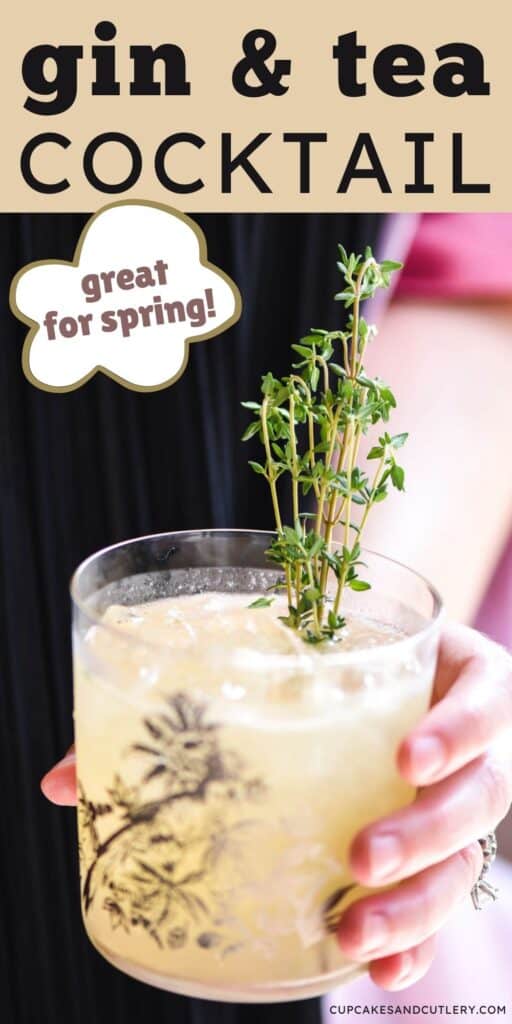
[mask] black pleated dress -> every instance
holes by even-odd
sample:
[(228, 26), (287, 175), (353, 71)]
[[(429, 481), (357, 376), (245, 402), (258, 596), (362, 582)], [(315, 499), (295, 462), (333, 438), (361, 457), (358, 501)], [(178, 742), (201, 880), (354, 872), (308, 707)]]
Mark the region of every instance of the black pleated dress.
[(346, 216), (246, 215), (196, 217), (206, 234), (210, 259), (229, 273), (240, 287), (244, 306), (241, 321), (224, 335), (193, 347), (184, 377), (169, 389), (152, 394), (132, 393), (100, 375), (72, 394), (42, 393), (24, 379), (20, 359), (25, 330), (9, 312), (7, 296), (11, 277), (25, 262), (52, 257), (70, 259), (86, 217), (79, 215), (1, 215), (0, 444), (0, 694), (0, 786), (2, 808), (0, 850), (0, 1007), (5, 1024), (164, 1024), (250, 1024), (261, 1020), (283, 1024), (318, 1024), (318, 1001), (271, 1006), (232, 1006), (186, 999), (142, 985), (111, 968), (90, 946), (80, 922), (75, 812), (50, 806), (39, 793), (39, 778), (72, 742), (72, 694), (68, 578), (79, 561), (96, 549), (131, 536), (174, 529), (229, 526), (266, 529), (273, 525), (266, 489), (246, 465), (257, 450), (239, 441), (248, 418), (239, 401), (257, 396), (260, 377), (268, 368), (280, 375), (289, 367), (291, 343), (312, 326), (336, 326), (341, 308), (331, 301), (339, 282), (335, 266), (338, 240), (350, 251), (375, 242), (382, 223), (377, 215)]

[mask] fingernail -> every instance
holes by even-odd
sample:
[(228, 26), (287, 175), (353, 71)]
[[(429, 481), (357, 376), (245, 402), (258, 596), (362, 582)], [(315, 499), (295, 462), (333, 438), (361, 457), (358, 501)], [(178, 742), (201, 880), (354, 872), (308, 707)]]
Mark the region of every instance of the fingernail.
[(437, 774), (445, 764), (446, 754), (444, 743), (437, 735), (424, 735), (416, 738), (411, 745), (411, 759), (413, 763), (415, 774), (423, 780), (427, 780)]
[(408, 952), (401, 953), (401, 964), (399, 973), (395, 980), (395, 984), (398, 985), (406, 982), (411, 975), (414, 963), (414, 959), (412, 953)]
[(54, 777), (51, 769), (40, 781), (40, 787), (43, 793), (48, 799), (52, 800), (56, 791), (56, 786)]
[(368, 842), (368, 857), (370, 876), (375, 880), (382, 880), (396, 871), (402, 863), (403, 856), (401, 843), (398, 837), (393, 834), (379, 834), (371, 837)]
[(72, 782), (68, 777), (69, 774), (66, 769), (75, 763), (75, 754), (68, 752), (63, 758), (52, 767), (40, 781), (40, 787), (44, 795), (52, 802), (67, 805), (74, 796), (74, 778)]
[(389, 939), (390, 930), (388, 920), (384, 914), (378, 912), (374, 912), (365, 915), (363, 919), (362, 935), (359, 945), (359, 951), (364, 955), (370, 955), (382, 949)]

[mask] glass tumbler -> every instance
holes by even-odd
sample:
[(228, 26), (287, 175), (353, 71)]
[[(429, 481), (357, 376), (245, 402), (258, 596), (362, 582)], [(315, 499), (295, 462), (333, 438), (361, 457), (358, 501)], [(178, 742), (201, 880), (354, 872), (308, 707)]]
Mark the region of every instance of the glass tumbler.
[[(437, 593), (423, 578), (398, 563), (368, 551), (364, 554), (371, 591), (346, 594), (343, 613), (367, 632), (363, 647), (334, 644), (319, 652), (282, 625), (270, 622), (267, 610), (244, 611), (280, 577), (265, 555), (273, 535), (255, 531), (203, 530), (142, 537), (97, 552), (80, 566), (72, 579), (75, 725), (78, 784), (78, 820), (83, 922), (93, 944), (108, 961), (134, 977), (178, 993), (223, 1001), (270, 1002), (311, 997), (352, 979), (365, 968), (344, 958), (336, 940), (336, 926), (345, 908), (363, 892), (351, 876), (347, 853), (359, 828), (413, 800), (415, 791), (400, 778), (395, 767), (396, 746), (429, 706), (435, 668), (441, 604)], [(206, 595), (201, 621), (187, 615), (191, 595)]]

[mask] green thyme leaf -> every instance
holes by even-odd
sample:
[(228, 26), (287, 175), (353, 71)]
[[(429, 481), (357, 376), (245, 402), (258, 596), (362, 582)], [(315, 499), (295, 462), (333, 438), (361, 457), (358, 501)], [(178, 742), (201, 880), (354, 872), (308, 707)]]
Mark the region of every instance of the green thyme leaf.
[(402, 433), (395, 436), (391, 438), (391, 444), (393, 448), (397, 449), (403, 446), (406, 442), (408, 438), (408, 433)]
[(294, 351), (308, 359), (311, 357), (311, 349), (310, 349), (304, 345), (300, 344), (293, 344), (291, 347)]
[(367, 582), (356, 578), (353, 578), (349, 583), (350, 588), (354, 591), (365, 591), (371, 589), (371, 585)]
[(247, 428), (242, 436), (242, 441), (247, 441), (261, 430), (261, 425), (260, 420), (252, 422)]
[(403, 468), (396, 464), (391, 468), (391, 480), (394, 487), (400, 491), (404, 490), (405, 473)]
[(373, 460), (378, 459), (383, 457), (384, 453), (384, 448), (381, 446), (373, 446), (370, 450), (367, 456), (367, 460)]

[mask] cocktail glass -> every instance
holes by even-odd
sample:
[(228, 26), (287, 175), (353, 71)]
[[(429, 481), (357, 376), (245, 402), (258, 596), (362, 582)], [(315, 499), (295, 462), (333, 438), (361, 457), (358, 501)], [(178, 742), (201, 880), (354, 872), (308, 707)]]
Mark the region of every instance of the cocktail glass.
[[(395, 764), (396, 746), (429, 706), (438, 644), (440, 599), (425, 579), (400, 564), (369, 551), (364, 554), (371, 591), (346, 595), (344, 614), (365, 637), (363, 648), (344, 643), (313, 648), (264, 610), (246, 608), (280, 577), (264, 555), (273, 535), (255, 531), (203, 530), (142, 537), (99, 551), (81, 565), (72, 580), (79, 839), (83, 919), (91, 942), (111, 963), (136, 978), (181, 994), (227, 1001), (275, 1002), (317, 995), (354, 978), (364, 968), (344, 958), (335, 939), (341, 912), (363, 892), (351, 876), (347, 858), (350, 842), (360, 828), (414, 799), (414, 790), (399, 777)], [(201, 619), (190, 620), (187, 601), (196, 594), (209, 594)], [(158, 611), (156, 622), (144, 611)]]

